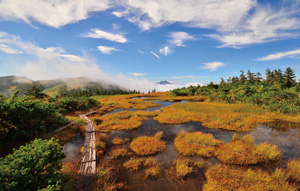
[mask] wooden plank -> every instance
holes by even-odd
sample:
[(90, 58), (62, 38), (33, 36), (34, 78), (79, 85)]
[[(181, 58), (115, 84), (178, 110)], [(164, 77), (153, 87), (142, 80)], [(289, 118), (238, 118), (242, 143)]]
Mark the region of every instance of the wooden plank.
[[(85, 115), (80, 115), (80, 118), (84, 119), (87, 123), (86, 134), (84, 146), (84, 150), (82, 155), (82, 159), (80, 167), (80, 173), (79, 171), (80, 177), (80, 190), (83, 190), (88, 191), (92, 190), (92, 182), (93, 184), (92, 175), (95, 173), (96, 169), (96, 159), (95, 138), (95, 130), (94, 125), (90, 119)], [(91, 114), (91, 113), (92, 112), (88, 113)]]

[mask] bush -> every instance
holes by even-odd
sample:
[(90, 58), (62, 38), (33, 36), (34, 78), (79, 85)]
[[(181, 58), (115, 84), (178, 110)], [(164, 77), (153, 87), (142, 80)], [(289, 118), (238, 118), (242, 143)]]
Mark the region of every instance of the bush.
[(51, 190), (59, 189), (62, 184), (61, 175), (58, 171), (61, 169), (61, 159), (65, 157), (65, 155), (62, 151), (62, 148), (58, 141), (53, 138), (49, 140), (36, 139), (25, 146), (21, 146), (18, 150), (14, 149), (13, 153), (8, 155), (4, 158), (0, 158), (0, 187), (4, 190), (12, 190), (16, 191), (21, 190), (40, 190), (42, 189)]

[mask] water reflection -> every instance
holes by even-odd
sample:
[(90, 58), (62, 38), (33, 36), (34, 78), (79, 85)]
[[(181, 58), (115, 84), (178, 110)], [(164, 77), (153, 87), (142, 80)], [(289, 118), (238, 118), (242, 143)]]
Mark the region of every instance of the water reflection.
[(71, 140), (63, 145), (63, 151), (66, 155), (66, 159), (65, 157), (62, 161), (63, 163), (71, 161), (74, 162), (79, 160), (80, 156), (80, 150), (84, 143), (84, 139), (79, 132), (76, 137), (75, 137)]

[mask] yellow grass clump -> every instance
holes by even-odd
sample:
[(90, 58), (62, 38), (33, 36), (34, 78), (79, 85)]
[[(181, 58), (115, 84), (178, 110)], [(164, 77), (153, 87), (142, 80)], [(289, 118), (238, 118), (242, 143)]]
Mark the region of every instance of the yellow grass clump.
[(189, 122), (193, 121), (200, 122), (205, 126), (209, 128), (224, 129), (228, 130), (241, 131), (249, 131), (255, 129), (258, 123), (263, 124), (280, 119), (287, 121), (294, 122), (299, 122), (300, 118), (299, 116), (290, 116), (277, 113), (273, 112), (266, 112), (262, 110), (249, 105), (243, 104), (228, 104), (205, 102), (194, 102), (190, 103), (180, 103), (161, 108), (164, 112), (159, 113), (159, 115), (153, 118), (163, 124), (176, 124)]
[(123, 138), (115, 138), (110, 142), (114, 145), (122, 145), (129, 141), (129, 138), (121, 139)]
[(127, 161), (122, 165), (128, 170), (135, 171), (136, 171), (140, 170), (142, 167), (143, 163), (143, 159), (131, 159)]
[(240, 138), (238, 138), (235, 134), (233, 141), (229, 143), (222, 145), (219, 146), (215, 154), (216, 157), (222, 162), (227, 164), (231, 164), (246, 165), (272, 161), (279, 160), (283, 154), (278, 150), (277, 146), (271, 145), (267, 143), (263, 143), (255, 146), (253, 138), (249, 135), (246, 135)]
[(143, 121), (147, 120), (148, 117), (152, 117), (157, 116), (159, 112), (157, 111), (149, 112), (151, 111), (122, 111), (120, 112), (111, 114), (92, 118), (95, 123), (95, 129), (98, 131), (105, 132), (109, 132), (113, 130), (132, 130), (140, 127), (141, 126)]
[(102, 135), (101, 133), (97, 132), (95, 136), (96, 137), (95, 139), (95, 143), (97, 158), (98, 159), (104, 154), (107, 146), (108, 140), (107, 140), (108, 138), (107, 137)]
[[(178, 159), (173, 162), (173, 163), (176, 176), (178, 179), (182, 179), (187, 177), (188, 176), (197, 169), (194, 168), (202, 169), (204, 167), (204, 163), (200, 161), (193, 161), (189, 159)], [(172, 172), (172, 169), (171, 170)]]
[(295, 159), (290, 161), (289, 161), (287, 165), (287, 169), (286, 169), (288, 176), (289, 174), (290, 179), (299, 183), (300, 183), (300, 161)]
[(222, 142), (214, 138), (213, 135), (200, 132), (180, 132), (182, 133), (178, 133), (174, 141), (174, 145), (176, 149), (181, 155), (188, 156), (198, 155), (206, 157), (213, 157), (216, 150), (216, 146), (217, 146), (223, 143)]
[(204, 185), (203, 190), (206, 191), (210, 191), (237, 190), (244, 191), (248, 190), (255, 191), (296, 191), (297, 188), (289, 184), (287, 180), (287, 176), (282, 170), (276, 169), (274, 173), (270, 174), (261, 170), (241, 169), (241, 168), (218, 164), (211, 167), (205, 174), (208, 182)]
[[(165, 150), (165, 142), (161, 141), (160, 138), (159, 139), (157, 135), (152, 137), (146, 136), (141, 136), (136, 138), (132, 141), (129, 148), (137, 154), (143, 156), (150, 155), (154, 155)], [(158, 132), (159, 134), (161, 133), (159, 132)]]
[(110, 156), (112, 159), (116, 159), (122, 157), (124, 157), (128, 155), (128, 149), (124, 148), (117, 148), (110, 151)]
[(161, 171), (161, 169), (160, 165), (157, 161), (156, 159), (151, 157), (152, 158), (142, 159), (131, 159), (125, 162), (123, 165), (127, 170), (135, 171), (135, 172), (139, 170), (143, 167), (144, 167), (145, 178), (157, 178), (159, 175)]

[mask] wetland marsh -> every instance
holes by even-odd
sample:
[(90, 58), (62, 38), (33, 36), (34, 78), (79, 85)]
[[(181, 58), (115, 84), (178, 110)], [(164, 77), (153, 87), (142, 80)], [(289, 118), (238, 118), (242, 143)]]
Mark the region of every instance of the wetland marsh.
[[(241, 175), (246, 172), (252, 175), (269, 176), (270, 182), (276, 183), (279, 188), (287, 188), (287, 190), (297, 190), (298, 182), (293, 177), (287, 168), (289, 161), (293, 160), (297, 163), (296, 159), (300, 158), (300, 153), (296, 151), (300, 150), (300, 129), (291, 127), (283, 131), (275, 126), (269, 127), (263, 124), (275, 124), (274, 121), (297, 124), (298, 117), (284, 116), (269, 112), (262, 111), (248, 105), (240, 105), (209, 103), (200, 98), (183, 100), (176, 100), (159, 94), (149, 97), (145, 96), (133, 99), (129, 96), (119, 97), (117, 107), (105, 116), (95, 115), (92, 119), (100, 124), (110, 124), (109, 120), (115, 120), (119, 128), (112, 128), (115, 123), (98, 130), (105, 134), (108, 143), (97, 165), (104, 164), (115, 173), (116, 180), (126, 184), (127, 190), (211, 190), (215, 188), (222, 189), (224, 185), (214, 182), (215, 177), (210, 175), (216, 168), (227, 169), (231, 177), (238, 181), (247, 183), (255, 181)], [(156, 152), (152, 152), (157, 146), (150, 138), (161, 141), (164, 146)], [(139, 120), (132, 129), (126, 127), (129, 121)], [(115, 157), (110, 153), (120, 150), (125, 153)], [(143, 163), (151, 159), (155, 165), (150, 167)], [(277, 175), (283, 179), (279, 182), (273, 177)], [(226, 182), (227, 176), (223, 174), (220, 178)], [(146, 140), (138, 144), (133, 143), (140, 139)], [(146, 102), (145, 106), (136, 106)], [(262, 189), (270, 189), (267, 185)], [(139, 150), (147, 153), (142, 155)], [(285, 124), (276, 124), (280, 127)], [(115, 144), (117, 139), (120, 144)], [(134, 102), (130, 100), (141, 100)], [(164, 102), (170, 100), (174, 102)], [(122, 104), (127, 105), (122, 108)]]

